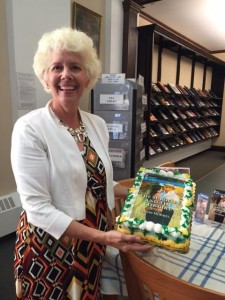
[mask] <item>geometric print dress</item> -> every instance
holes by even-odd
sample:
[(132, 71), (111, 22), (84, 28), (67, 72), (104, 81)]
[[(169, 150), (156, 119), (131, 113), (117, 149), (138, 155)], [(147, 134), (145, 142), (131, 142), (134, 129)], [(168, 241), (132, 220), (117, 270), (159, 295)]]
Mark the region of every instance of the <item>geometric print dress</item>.
[[(17, 299), (20, 300), (70, 300), (92, 300), (100, 299), (100, 283), (101, 265), (105, 254), (106, 246), (102, 244), (76, 239), (72, 239), (66, 238), (57, 240), (43, 230), (28, 223), (25, 210), (21, 214), (17, 229), (17, 236), (15, 245), (14, 270), (16, 285)], [(84, 144), (84, 149), (83, 158), (86, 166), (88, 179), (86, 198), (86, 218), (78, 222), (88, 226), (103, 231), (107, 231), (107, 214), (106, 191), (106, 176), (104, 167), (100, 159), (94, 149), (88, 137), (86, 137)]]

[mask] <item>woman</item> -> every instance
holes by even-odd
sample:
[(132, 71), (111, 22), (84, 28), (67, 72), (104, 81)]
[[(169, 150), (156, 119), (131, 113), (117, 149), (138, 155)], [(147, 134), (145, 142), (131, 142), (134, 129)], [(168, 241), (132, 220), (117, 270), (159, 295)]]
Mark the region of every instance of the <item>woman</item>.
[(100, 269), (107, 244), (124, 251), (149, 249), (149, 247), (141, 244), (140, 237), (122, 234), (116, 231), (107, 231), (107, 208), (113, 209), (114, 196), (126, 196), (128, 189), (113, 182), (112, 167), (108, 152), (108, 132), (105, 122), (99, 117), (80, 110), (79, 101), (85, 90), (92, 88), (100, 73), (100, 65), (91, 39), (84, 33), (68, 28), (62, 28), (43, 35), (39, 43), (34, 59), (34, 71), (47, 92), (51, 93), (52, 98), (44, 108), (35, 110), (20, 118), (15, 124), (12, 137), (11, 161), (18, 191), (20, 195), (23, 209), (18, 225), (15, 252), (15, 274), (17, 299), (98, 299), (99, 293)]
[(152, 184), (151, 190), (149, 196), (150, 199), (156, 200), (160, 201), (161, 199), (162, 190), (162, 186), (159, 184), (154, 184), (153, 186)]
[(159, 221), (159, 217), (160, 213), (162, 210), (161, 200), (162, 186), (159, 184), (153, 184), (151, 187), (150, 194), (149, 192), (148, 199), (148, 205), (146, 208), (146, 219), (147, 221), (151, 221), (155, 223), (158, 223)]

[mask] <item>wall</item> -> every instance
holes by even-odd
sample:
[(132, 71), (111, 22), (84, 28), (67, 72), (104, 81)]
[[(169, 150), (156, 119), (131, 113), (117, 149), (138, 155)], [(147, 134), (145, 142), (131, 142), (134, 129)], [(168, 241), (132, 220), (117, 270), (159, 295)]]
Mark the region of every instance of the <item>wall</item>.
[(12, 31), (9, 35), (13, 38), (14, 47), (10, 50), (10, 61), (15, 63), (11, 63), (11, 88), (17, 91), (12, 100), (13, 106), (13, 121), (35, 108), (43, 107), (47, 102), (51, 96), (43, 91), (43, 88), (39, 81), (34, 74), (32, 66), (33, 64), (33, 57), (36, 50), (38, 41), (44, 32), (52, 30), (58, 27), (70, 26), (71, 22), (71, 4), (70, 0), (46, 0), (19, 0), (21, 1), (12, 0), (8, 3), (11, 3), (12, 17)]
[(10, 151), (12, 123), (11, 105), (10, 82), (8, 63), (9, 59), (8, 55), (7, 34), (6, 6), (6, 0), (2, 0), (4, 1), (0, 1), (0, 75), (1, 81), (0, 114), (0, 170), (0, 196), (8, 193), (15, 190), (15, 184), (11, 170), (10, 159)]
[(121, 73), (122, 69), (122, 56), (123, 34), (123, 9), (122, 4), (123, 0), (106, 0), (105, 3), (105, 24), (104, 22), (105, 28), (105, 66), (104, 73)]

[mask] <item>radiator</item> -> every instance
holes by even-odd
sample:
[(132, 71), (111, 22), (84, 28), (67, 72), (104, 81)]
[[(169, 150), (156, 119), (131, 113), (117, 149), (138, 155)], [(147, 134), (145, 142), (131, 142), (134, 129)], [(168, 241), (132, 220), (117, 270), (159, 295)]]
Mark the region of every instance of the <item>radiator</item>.
[(0, 197), (0, 237), (7, 235), (16, 231), (16, 228), (21, 211), (22, 210), (21, 203), (19, 196), (19, 195), (16, 191), (15, 193), (11, 193), (7, 195), (1, 196)]

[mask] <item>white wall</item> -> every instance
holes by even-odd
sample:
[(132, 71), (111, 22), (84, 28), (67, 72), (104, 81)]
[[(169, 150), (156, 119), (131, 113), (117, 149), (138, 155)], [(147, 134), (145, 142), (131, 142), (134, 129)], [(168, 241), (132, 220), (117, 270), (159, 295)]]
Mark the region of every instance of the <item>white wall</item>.
[(104, 73), (121, 73), (122, 67), (122, 55), (123, 33), (123, 13), (122, 0), (106, 0), (105, 3), (105, 33), (106, 33), (105, 38), (105, 68)]
[[(70, 26), (71, 18), (71, 1), (69, 0), (20, 0), (8, 0), (7, 3), (8, 21), (9, 53), (10, 58), (11, 88), (14, 94), (12, 98), (13, 120), (14, 122), (20, 116), (32, 109), (44, 106), (50, 98), (50, 95), (44, 92), (43, 88), (34, 75), (32, 66), (33, 64), (33, 57), (36, 50), (38, 41), (44, 32), (52, 30), (58, 27), (66, 26)], [(29, 94), (28, 93), (29, 82), (31, 82), (34, 81), (34, 85)], [(28, 80), (21, 80), (20, 74), (24, 74)], [(21, 94), (25, 96), (23, 101), (21, 98)], [(20, 104), (24, 105), (23, 109), (20, 108)], [(27, 100), (26, 104), (24, 100)]]
[(0, 171), (0, 197), (10, 192), (15, 190), (15, 183), (13, 175), (11, 169), (10, 158), (11, 136), (12, 127), (11, 102), (10, 77), (8, 64), (9, 60), (8, 54), (7, 33), (6, 2), (1, 0), (0, 3), (0, 76), (1, 80), (0, 115)]

